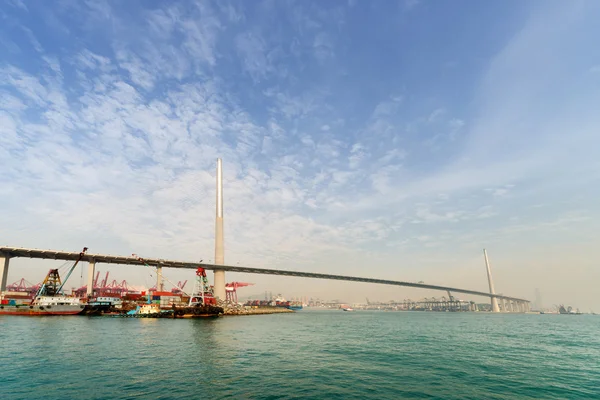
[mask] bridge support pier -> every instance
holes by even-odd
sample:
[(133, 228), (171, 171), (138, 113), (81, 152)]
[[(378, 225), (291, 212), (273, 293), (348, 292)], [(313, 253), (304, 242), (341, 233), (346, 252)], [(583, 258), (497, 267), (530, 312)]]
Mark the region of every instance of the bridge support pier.
[(86, 295), (89, 299), (93, 294), (93, 290), (95, 271), (95, 261), (90, 261), (88, 265), (87, 282)]
[(10, 257), (6, 254), (0, 253), (0, 293), (6, 291), (8, 274), (9, 268), (9, 261)]
[[(224, 230), (223, 207), (222, 167), (222, 161), (219, 157), (217, 160), (217, 165), (216, 200), (216, 210), (215, 233), (215, 265), (224, 265)], [(225, 271), (216, 269), (214, 271), (214, 294), (216, 298), (222, 301), (226, 301), (225, 276)]]
[(157, 267), (157, 277), (156, 290), (162, 292), (164, 288), (163, 276), (162, 267)]

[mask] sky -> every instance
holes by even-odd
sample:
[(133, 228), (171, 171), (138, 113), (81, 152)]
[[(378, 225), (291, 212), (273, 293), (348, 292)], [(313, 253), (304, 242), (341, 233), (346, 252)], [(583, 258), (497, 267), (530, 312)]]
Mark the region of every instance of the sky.
[[(483, 249), (488, 249), (497, 293), (532, 299), (538, 287), (544, 305), (563, 304), (600, 312), (598, 250), (600, 177), (600, 3), (595, 1), (280, 1), (38, 1), (0, 0), (0, 245), (78, 251), (86, 245), (90, 252), (210, 262), (214, 259), (215, 183), (216, 158), (224, 159), (225, 264), (340, 274), (431, 283), (487, 291)], [(228, 274), (226, 279), (256, 283), (239, 294), (264, 296), (264, 292), (353, 302), (442, 296), (443, 293), (396, 287), (256, 275)], [(8, 282), (24, 278), (38, 283), (54, 262), (13, 258)], [(97, 264), (97, 269), (137, 285), (152, 285), (149, 269)], [(163, 274), (172, 282), (193, 278), (193, 271), (167, 271)], [(85, 283), (85, 272), (75, 272), (72, 286)]]

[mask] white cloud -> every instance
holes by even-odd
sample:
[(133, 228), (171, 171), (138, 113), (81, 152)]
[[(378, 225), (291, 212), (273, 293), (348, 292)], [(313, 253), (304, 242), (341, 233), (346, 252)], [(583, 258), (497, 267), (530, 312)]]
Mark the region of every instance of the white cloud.
[(128, 72), (131, 81), (135, 84), (147, 90), (151, 90), (153, 87), (155, 78), (152, 73), (147, 70), (146, 65), (135, 55), (122, 50), (117, 50), (116, 55), (119, 65), (119, 66)]

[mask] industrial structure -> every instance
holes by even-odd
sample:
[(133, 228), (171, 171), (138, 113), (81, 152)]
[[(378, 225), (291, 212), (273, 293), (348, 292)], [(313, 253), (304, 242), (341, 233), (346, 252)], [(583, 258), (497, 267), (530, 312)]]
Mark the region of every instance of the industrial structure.
[[(216, 184), (216, 210), (215, 233), (215, 265), (224, 265), (224, 241), (223, 206), (222, 160), (219, 158), (217, 161)], [(226, 296), (225, 275), (225, 270), (221, 269), (214, 269), (214, 289), (215, 297), (220, 300), (225, 300)]]
[[(491, 271), (488, 258), (486, 249), (483, 250), (486, 267), (488, 280), (489, 288), (491, 294), (495, 294), (495, 291), (491, 273)], [(494, 297), (493, 298), (492, 296), (491, 301), (492, 312), (499, 312), (498, 300)]]
[[(223, 265), (160, 259), (144, 259), (146, 264), (158, 268), (196, 269), (201, 267), (207, 270), (221, 270), (230, 272), (288, 276), (345, 281), (380, 284), (437, 290), (445, 292), (459, 293), (499, 299), (506, 305), (506, 311), (521, 312), (529, 311), (529, 300), (500, 294), (495, 294), (474, 290), (421, 283), (372, 278), (327, 274), (307, 272)], [(31, 249), (12, 247), (0, 247), (0, 262), (4, 263), (5, 269), (0, 272), (7, 273), (10, 258), (20, 257), (42, 259), (67, 260), (76, 260), (80, 253), (49, 250)], [(118, 256), (86, 253), (81, 261), (86, 261), (91, 264), (102, 263), (129, 265), (145, 265), (137, 257), (125, 256)]]
[[(448, 293), (448, 304), (455, 304), (451, 293), (460, 293), (486, 297), (490, 298), (492, 311), (528, 312), (530, 308), (528, 300), (495, 293), (487, 252), (484, 249), (484, 254), (490, 293), (474, 290), (443, 286), (392, 280), (318, 273), (224, 265), (223, 197), (222, 162), (219, 158), (217, 162), (216, 185), (215, 264), (159, 259), (141, 259), (136, 256), (115, 256), (109, 255), (71, 252), (48, 250), (30, 249), (14, 247), (0, 247), (0, 292), (6, 291), (10, 258), (20, 257), (62, 260), (79, 260), (88, 262), (88, 269), (86, 291), (88, 298), (92, 295), (95, 284), (95, 263), (105, 263), (127, 265), (143, 265), (156, 267), (157, 277), (156, 289), (162, 292), (164, 288), (162, 271), (164, 267), (171, 268), (201, 269), (214, 271), (214, 296), (218, 299), (224, 301), (228, 299), (225, 281), (225, 271), (233, 272), (288, 276), (391, 285), (427, 289), (438, 290)], [(120, 289), (125, 289), (126, 283), (122, 281)], [(229, 300), (233, 299), (230, 294)]]
[(241, 287), (244, 287), (254, 285), (253, 283), (239, 282), (231, 282), (226, 284), (226, 301), (229, 303), (238, 303), (237, 289)]
[[(103, 279), (99, 281), (100, 271), (97, 271), (92, 283), (92, 290), (89, 295), (104, 297), (124, 297), (128, 295), (138, 294), (139, 290), (129, 285), (126, 280), (118, 281), (115, 279), (109, 282), (109, 271), (107, 271)], [(75, 295), (78, 297), (88, 297), (88, 285), (84, 285), (74, 290)], [(157, 291), (154, 287), (151, 291)]]

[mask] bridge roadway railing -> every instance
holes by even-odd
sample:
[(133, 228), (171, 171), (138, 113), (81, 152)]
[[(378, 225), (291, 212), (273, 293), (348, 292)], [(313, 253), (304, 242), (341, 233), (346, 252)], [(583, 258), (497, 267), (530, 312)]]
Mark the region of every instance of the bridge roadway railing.
[[(193, 269), (200, 267), (210, 270), (217, 269), (232, 272), (300, 277), (369, 283), (420, 288), (453, 292), (506, 300), (529, 303), (529, 300), (508, 296), (460, 288), (392, 280), (307, 272), (272, 269), (255, 268), (238, 266), (232, 266), (170, 260), (145, 258), (143, 262), (136, 257), (118, 256), (86, 253), (81, 260), (86, 262), (131, 265), (144, 265), (144, 261), (149, 265), (159, 267)], [(63, 260), (77, 260), (81, 253), (50, 250), (31, 249), (12, 247), (0, 247), (0, 257), (12, 258), (16, 257)]]

